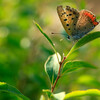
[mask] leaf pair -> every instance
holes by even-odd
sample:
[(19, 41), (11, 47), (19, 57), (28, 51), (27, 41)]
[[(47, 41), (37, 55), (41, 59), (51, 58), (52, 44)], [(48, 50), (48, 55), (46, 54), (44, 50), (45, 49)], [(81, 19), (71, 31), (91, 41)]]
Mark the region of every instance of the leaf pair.
[[(48, 58), (45, 64), (45, 70), (47, 74), (48, 75), (50, 80), (53, 85), (57, 77), (59, 69), (59, 64), (56, 54), (55, 54), (49, 57)], [(70, 72), (74, 71), (78, 69), (86, 67), (84, 68), (96, 68), (96, 67), (86, 62), (82, 61), (70, 61), (66, 62), (63, 66), (63, 67), (62, 71), (61, 76)], [(61, 61), (61, 57), (59, 53), (57, 53), (60, 61)]]

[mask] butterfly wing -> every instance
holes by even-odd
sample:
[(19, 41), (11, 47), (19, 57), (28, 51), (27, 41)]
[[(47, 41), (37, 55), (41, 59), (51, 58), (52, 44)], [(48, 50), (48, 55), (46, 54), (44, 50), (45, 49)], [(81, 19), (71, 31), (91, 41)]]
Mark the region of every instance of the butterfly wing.
[(71, 8), (68, 6), (67, 5), (65, 10), (62, 6), (58, 6), (57, 9), (58, 14), (64, 28), (68, 34), (68, 35), (72, 36), (70, 35), (74, 34), (73, 31), (75, 31), (76, 27), (76, 24), (78, 20), (79, 14), (79, 13), (76, 9), (72, 8)]
[(75, 34), (73, 36), (74, 39), (78, 39), (82, 37), (86, 34), (93, 29), (94, 29), (95, 26), (98, 25), (98, 21), (97, 23), (95, 15), (91, 12), (87, 10), (82, 10), (81, 12), (80, 10), (80, 15), (77, 22), (76, 26), (76, 30), (78, 31), (74, 32)]

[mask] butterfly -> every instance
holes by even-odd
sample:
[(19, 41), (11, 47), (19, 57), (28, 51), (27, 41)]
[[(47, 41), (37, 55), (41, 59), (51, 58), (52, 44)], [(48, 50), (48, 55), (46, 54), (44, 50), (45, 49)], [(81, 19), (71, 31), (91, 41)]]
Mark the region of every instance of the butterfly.
[(63, 6), (58, 6), (57, 8), (57, 12), (61, 21), (62, 24), (64, 28), (68, 35), (68, 39), (72, 38), (73, 40), (77, 40), (81, 38), (93, 29), (100, 23), (96, 21), (96, 17), (92, 12), (87, 10), (83, 10), (79, 11), (75, 9), (70, 7), (71, 6), (66, 6), (66, 8), (61, 7)]

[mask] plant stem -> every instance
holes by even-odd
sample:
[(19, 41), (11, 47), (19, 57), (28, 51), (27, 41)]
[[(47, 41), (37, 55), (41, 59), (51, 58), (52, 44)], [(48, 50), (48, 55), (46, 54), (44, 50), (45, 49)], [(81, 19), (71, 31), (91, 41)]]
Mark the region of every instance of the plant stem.
[(67, 57), (72, 53), (73, 49), (73, 47), (72, 47), (68, 54), (67, 55), (67, 56), (63, 57), (62, 61), (59, 63), (60, 65), (58, 73), (56, 80), (54, 84), (51, 88), (51, 92), (53, 92), (58, 80), (60, 77), (61, 68), (63, 63)]
[(58, 80), (61, 76), (60, 75), (62, 65), (66, 58), (73, 52), (73, 47), (75, 46), (73, 46), (65, 57), (63, 57), (62, 61), (59, 63), (60, 65), (57, 77), (54, 84), (51, 88), (51, 92), (53, 92)]
[(59, 78), (60, 78), (60, 74), (62, 65), (66, 58), (65, 56), (59, 64), (60, 64), (60, 65), (58, 73), (57, 78), (54, 84), (51, 88), (51, 92), (53, 92)]

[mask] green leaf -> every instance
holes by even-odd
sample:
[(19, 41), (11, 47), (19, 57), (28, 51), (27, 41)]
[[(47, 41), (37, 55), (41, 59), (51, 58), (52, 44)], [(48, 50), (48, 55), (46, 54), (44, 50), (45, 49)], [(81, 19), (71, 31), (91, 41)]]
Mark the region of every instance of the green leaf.
[(96, 89), (87, 89), (89, 90), (79, 91), (74, 91), (70, 93), (66, 94), (64, 99), (68, 99), (74, 97), (89, 96), (100, 96), (100, 90)]
[(84, 37), (81, 39), (73, 46), (72, 51), (74, 51), (84, 45), (91, 41), (92, 41), (97, 38), (100, 38), (100, 32), (95, 32), (90, 34), (89, 34)]
[(64, 100), (65, 94), (65, 92), (59, 92), (61, 93), (53, 94), (53, 95), (56, 100)]
[(66, 57), (67, 57), (73, 52), (82, 46), (94, 40), (95, 39), (100, 38), (100, 32), (93, 32), (95, 33), (91, 33), (82, 38), (77, 42), (76, 43), (72, 48), (69, 53), (68, 53)]
[(50, 90), (46, 89), (47, 90), (43, 89), (43, 92), (45, 92), (49, 98), (53, 97), (53, 94)]
[[(58, 71), (59, 71), (59, 62), (58, 61), (61, 61), (61, 57), (60, 54), (58, 52), (57, 55), (58, 55), (58, 59), (57, 57), (56, 54), (53, 55), (48, 57), (48, 58), (44, 66), (45, 67), (45, 71), (48, 75), (52, 84), (54, 83), (57, 77), (58, 74)], [(58, 60), (59, 59), (59, 60)]]
[(47, 33), (44, 33), (42, 29), (39, 25), (38, 23), (33, 20), (33, 22), (37, 27), (40, 31), (45, 37), (48, 41), (53, 49), (55, 53), (57, 53), (54, 45), (52, 41), (46, 34)]
[(24, 100), (31, 100), (26, 97), (18, 90), (14, 87), (10, 85), (8, 85), (8, 84), (4, 82), (0, 82), (0, 91), (2, 92), (6, 92), (11, 93), (17, 96), (18, 97), (22, 98)]
[(83, 67), (90, 68), (96, 68), (96, 67), (86, 62), (82, 61), (69, 61), (64, 64), (62, 74), (64, 74), (70, 72), (71, 72), (78, 69)]

